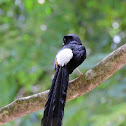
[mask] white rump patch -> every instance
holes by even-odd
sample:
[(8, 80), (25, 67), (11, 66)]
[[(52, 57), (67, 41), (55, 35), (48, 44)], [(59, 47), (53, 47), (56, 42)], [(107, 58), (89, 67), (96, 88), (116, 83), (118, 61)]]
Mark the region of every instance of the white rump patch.
[(62, 50), (56, 55), (56, 59), (57, 61), (59, 66), (64, 66), (65, 65), (72, 59), (73, 55), (72, 50), (70, 48), (66, 48)]

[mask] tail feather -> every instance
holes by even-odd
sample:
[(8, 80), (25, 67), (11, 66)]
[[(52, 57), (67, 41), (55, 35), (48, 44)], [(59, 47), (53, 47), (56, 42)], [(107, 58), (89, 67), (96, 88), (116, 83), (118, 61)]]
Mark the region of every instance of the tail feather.
[(53, 78), (51, 87), (48, 95), (46, 105), (45, 103), (44, 115), (41, 121), (41, 126), (47, 126), (48, 114), (49, 109), (50, 105), (50, 100), (51, 102), (53, 92), (55, 85), (55, 84), (59, 70), (58, 68), (55, 73), (54, 78)]
[(61, 83), (59, 101), (58, 105), (55, 109), (54, 113), (54, 117), (52, 118), (56, 119), (52, 122), (55, 124), (51, 126), (61, 126), (62, 125), (62, 121), (64, 114), (64, 108), (66, 100), (67, 91), (69, 76), (69, 74), (65, 66), (62, 68), (62, 74)]
[(69, 74), (67, 70), (67, 67), (65, 66), (63, 67), (58, 67), (58, 69), (54, 77), (50, 91), (47, 102), (45, 106), (44, 116), (42, 120), (41, 126), (61, 126), (62, 124), (62, 120), (64, 113), (64, 109), (66, 98), (68, 83), (69, 78)]
[(59, 70), (55, 84), (55, 85), (52, 98), (51, 101), (49, 110), (48, 115), (48, 117), (47, 126), (53, 126), (53, 116), (55, 113), (54, 114), (55, 108), (57, 108), (59, 99), (60, 97), (60, 93), (61, 81), (62, 75), (61, 77), (62, 73), (62, 69), (63, 68), (59, 67)]

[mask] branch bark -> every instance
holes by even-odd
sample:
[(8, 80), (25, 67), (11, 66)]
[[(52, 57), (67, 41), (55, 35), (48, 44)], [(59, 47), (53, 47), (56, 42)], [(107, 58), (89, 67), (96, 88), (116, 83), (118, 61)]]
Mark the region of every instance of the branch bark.
[[(83, 75), (70, 82), (68, 89), (67, 101), (70, 100), (74, 99), (90, 91), (103, 82), (113, 75), (113, 74), (126, 64), (126, 44), (125, 44), (113, 52), (96, 65), (96, 66), (88, 71)], [(42, 110), (44, 107), (49, 90), (36, 94), (30, 96), (17, 99), (10, 104), (0, 109), (0, 125), (16, 119), (30, 113), (40, 110)]]

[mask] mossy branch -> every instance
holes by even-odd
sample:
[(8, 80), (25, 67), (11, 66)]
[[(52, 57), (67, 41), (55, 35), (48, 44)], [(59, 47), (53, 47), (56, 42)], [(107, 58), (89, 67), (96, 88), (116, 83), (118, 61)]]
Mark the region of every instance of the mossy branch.
[[(83, 95), (93, 89), (100, 84), (106, 80), (110, 77), (122, 67), (126, 64), (126, 44), (125, 44), (113, 52), (105, 58), (93, 68), (88, 71), (83, 75), (71, 81), (69, 85), (68, 90), (67, 100), (75, 99), (76, 98), (82, 95)], [(23, 116), (36, 111), (41, 110), (43, 109), (46, 101), (47, 96), (49, 91), (48, 90), (31, 96), (30, 96), (17, 99), (10, 104), (0, 109), (0, 125), (16, 119)]]

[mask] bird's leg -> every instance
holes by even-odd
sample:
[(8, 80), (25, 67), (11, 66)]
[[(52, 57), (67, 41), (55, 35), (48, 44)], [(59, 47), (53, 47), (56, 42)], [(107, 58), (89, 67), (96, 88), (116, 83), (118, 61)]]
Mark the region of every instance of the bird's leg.
[(76, 70), (77, 70), (79, 74), (77, 75), (83, 75), (79, 69), (77, 67)]

